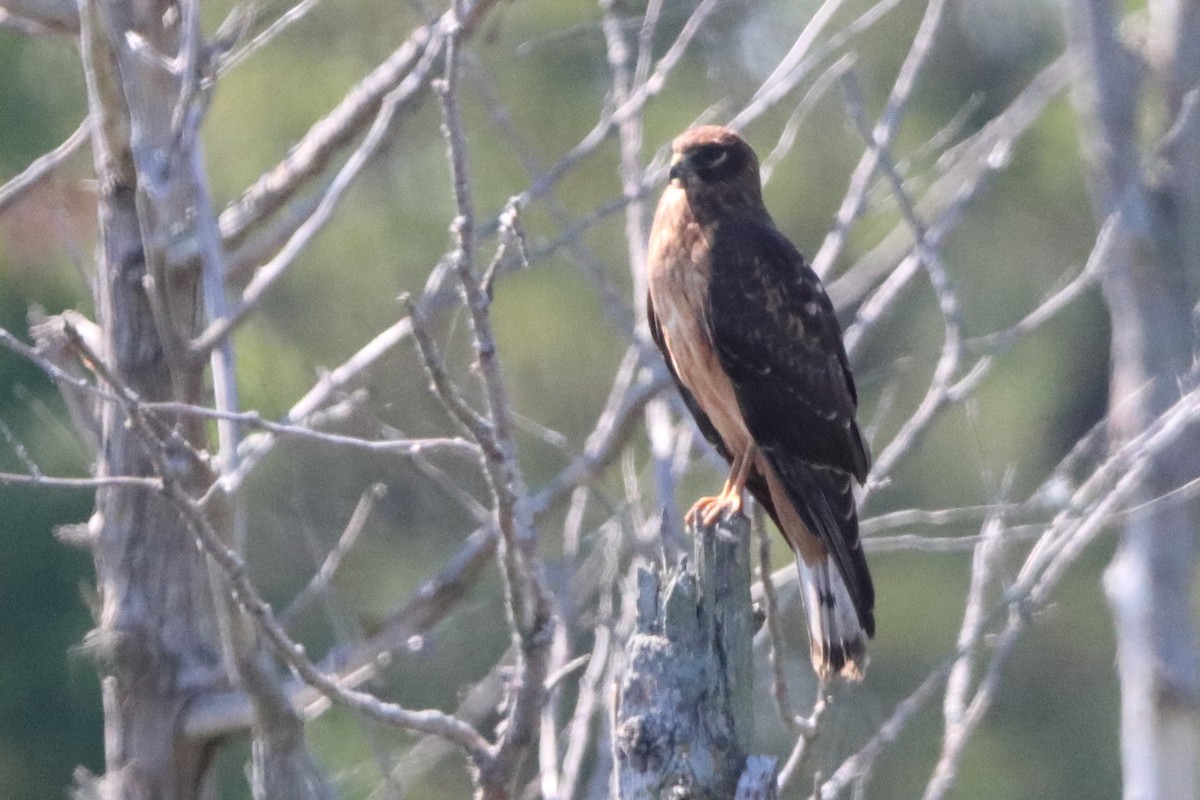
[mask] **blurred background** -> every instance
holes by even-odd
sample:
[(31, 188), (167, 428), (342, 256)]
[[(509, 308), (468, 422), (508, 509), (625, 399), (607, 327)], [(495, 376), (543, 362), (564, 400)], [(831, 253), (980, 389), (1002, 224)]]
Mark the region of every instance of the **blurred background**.
[[(404, 121), (387, 156), (355, 185), (335, 218), (236, 340), (242, 403), (269, 418), (282, 414), (314, 381), (403, 314), (398, 295), (419, 290), (450, 243), (452, 200), (438, 105), (428, 102)], [(55, 539), (55, 527), (88, 519), (90, 494), (0, 486), (0, 793), (12, 800), (65, 796), (76, 765), (102, 772), (102, 717), (94, 666), (74, 651), (90, 626), (91, 560)], [(250, 486), (251, 572), (269, 598), (287, 605), (344, 527), (361, 492), (376, 482), (389, 489), (333, 583), (351, 630), (363, 634), (454, 553), (476, 523), (454, 496), (408, 461), (295, 443), (277, 449)], [(947, 411), (863, 510), (867, 519), (896, 509), (966, 507), (1029, 494), (1106, 409), (1108, 329), (1099, 295), (1092, 290), (1006, 354), (971, 402)], [(1118, 797), (1117, 697), (1110, 619), (1097, 578), (1113, 545), (1104, 537), (1076, 567), (1005, 668), (994, 710), (968, 748), (954, 797)], [(594, 126), (612, 88), (598, 4), (582, 0), (514, 0), (495, 10), (472, 40), (464, 107), (476, 204), (486, 218), (558, 160)], [(1094, 239), (1073, 112), (1064, 91), (1051, 100), (948, 241), (942, 257), (957, 284), (967, 338), (1010, 326), (1080, 270)], [(205, 149), (217, 204), (229, 203), (426, 18), (417, 4), (362, 1), (347, 6), (327, 0), (219, 82), (205, 127)], [(607, 317), (595, 280), (562, 248), (497, 284), (494, 309), (502, 361), (523, 426), (521, 460), (533, 487), (553, 476), (581, 447), (602, 406), (626, 341)], [(938, 155), (985, 124), (1062, 52), (1061, 11), (1052, 0), (955, 0), (894, 146), (915, 193), (939, 174)], [(835, 706), (813, 766), (833, 769), (954, 648), (971, 559), (969, 551), (878, 553), (871, 558), (880, 599), (869, 677)], [(75, 309), (88, 316), (96, 221), (87, 151), (0, 216), (0, 327), (25, 337), (30, 314)], [(645, 112), (645, 159), (700, 117), (722, 122), (740, 108), (793, 44), (818, 3), (763, 0), (725, 3)], [(78, 52), (69, 38), (33, 39), (0, 27), (0, 182), (67, 137), (83, 119), (85, 101)], [(767, 204), (780, 227), (810, 256), (830, 227), (863, 147), (836, 87), (816, 101), (766, 187)], [(430, 636), (414, 642), (373, 689), (408, 706), (449, 708), (501, 656), (509, 641), (494, 573)], [(941, 344), (942, 320), (926, 282), (902, 296), (855, 356), (863, 419), (879, 450), (921, 400)], [(23, 471), (22, 447), (47, 475), (87, 475), (89, 457), (53, 387), (34, 366), (0, 349), (0, 471)], [(412, 737), (367, 726), (335, 709), (310, 726), (313, 747), (346, 797), (369, 797), (379, 783), (379, 762)], [(870, 116), (879, 114), (924, 11), (924, 3), (906, 0), (829, 57), (852, 53)], [(412, 351), (403, 349), (368, 378), (376, 421), (417, 437), (447, 430)], [(942, 719), (936, 701), (878, 762), (869, 797), (902, 798), (920, 794), (939, 749)], [(576, 218), (622, 195), (615, 137), (561, 180), (555, 197)], [(641, 431), (623, 469), (615, 464), (600, 481), (583, 536), (594, 545), (612, 508), (626, 502), (626, 476), (645, 482), (644, 511), (657, 509)], [(623, 215), (601, 217), (583, 236), (607, 280), (633, 308)], [(882, 183), (833, 271), (834, 277), (874, 247), (899, 217)], [(455, 799), (470, 792), (462, 758), (452, 755), (412, 787), (410, 797)], [(762, 156), (773, 148), (810, 81), (743, 131)], [(798, 607), (786, 618), (794, 699), (807, 709), (806, 647)], [(318, 654), (339, 638), (317, 605), (293, 629)], [(677, 496), (681, 506), (722, 479), (708, 461), (695, 457)], [(655, 53), (661, 54), (696, 5), (688, 0), (666, 0)], [(227, 797), (243, 796), (244, 743), (222, 756)], [(522, 219), (534, 243), (557, 237), (552, 215), (536, 204)], [(540, 526), (552, 577), (565, 509)], [(763, 723), (763, 751), (786, 755), (788, 739)], [(454, 316), (440, 330), (465, 353), (465, 319)], [(965, 519), (933, 531), (944, 536), (977, 534), (980, 520)], [(210, 32), (231, 9), (227, 0), (204, 6)], [(644, 3), (615, 6), (636, 33)], [(837, 14), (843, 25), (875, 4), (850, 1)], [(483, 499), (482, 482), (450, 472), (456, 484)], [(519, 135), (504, 135), (498, 107), (506, 108)], [(776, 541), (775, 564), (786, 563), (786, 549)]]

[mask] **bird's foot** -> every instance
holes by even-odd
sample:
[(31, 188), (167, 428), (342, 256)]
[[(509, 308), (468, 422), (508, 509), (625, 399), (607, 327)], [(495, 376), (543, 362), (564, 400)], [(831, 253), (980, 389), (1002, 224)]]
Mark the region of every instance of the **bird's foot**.
[(701, 524), (705, 526), (711, 526), (726, 514), (733, 515), (741, 512), (743, 507), (743, 499), (740, 491), (733, 491), (725, 490), (718, 496), (714, 497), (708, 496), (700, 498), (692, 507), (685, 516), (685, 521), (690, 525)]
[(719, 503), (721, 497), (708, 496), (699, 498), (685, 515), (684, 519), (688, 525), (693, 526), (701, 523), (703, 519), (707, 517), (710, 508)]

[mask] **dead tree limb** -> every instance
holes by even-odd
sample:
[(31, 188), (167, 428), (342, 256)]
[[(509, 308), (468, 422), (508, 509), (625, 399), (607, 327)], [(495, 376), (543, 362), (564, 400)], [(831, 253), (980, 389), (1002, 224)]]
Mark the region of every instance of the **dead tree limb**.
[(619, 799), (642, 800), (683, 796), (700, 800), (735, 797), (774, 798), (774, 760), (747, 756), (754, 735), (752, 642), (756, 624), (751, 602), (750, 523), (740, 515), (693, 531), (695, 546), (694, 566), (685, 562), (663, 574), (644, 568), (639, 573), (637, 625), (627, 649), (629, 662), (620, 690), (613, 745)]
[[(194, 405), (206, 401), (205, 364), (185, 351), (185, 343), (197, 334), (206, 309), (192, 252), (199, 247), (204, 265), (220, 277), (215, 231), (196, 135), (204, 105), (197, 102), (203, 47), (195, 2), (164, 1), (142, 6), (118, 0), (81, 0), (79, 18), (99, 198), (100, 254), (95, 269), (95, 301), (99, 331), (97, 351), (67, 322), (66, 333), (75, 354), (118, 398), (101, 409), (98, 476), (160, 477), (164, 491), (152, 494), (123, 485), (98, 490), (92, 527), (99, 600), (98, 625), (87, 640), (101, 665), (105, 715), (106, 775), (99, 781), (80, 780), (97, 796), (125, 800), (191, 800), (209, 795), (209, 772), (219, 742), (181, 736), (186, 710), (196, 698), (241, 682), (254, 703), (254, 788), (257, 797), (327, 798), (330, 791), (305, 746), (301, 722), (285, 699), (279, 674), (243, 620), (232, 618), (227, 600), (216, 601), (209, 566), (176, 504), (163, 495), (199, 496), (215, 478), (205, 454), (209, 444), (203, 419), (170, 412), (144, 413), (142, 403), (164, 402)], [(229, 542), (233, 518), (225, 506), (214, 511), (212, 523)], [(236, 406), (218, 401), (219, 410), (236, 411)], [(228, 453), (237, 443), (223, 433)]]
[[(190, 534), (168, 502), (157, 494), (116, 486), (98, 491), (92, 524), (100, 609), (97, 629), (87, 639), (102, 665), (105, 716), (106, 776), (92, 786), (98, 796), (133, 800), (140, 797), (170, 800), (201, 797), (211, 750), (205, 742), (176, 747), (177, 722), (190, 697), (224, 683), (205, 560), (192, 544)], [(119, 8), (87, 2), (81, 4), (83, 27), (81, 49), (87, 76), (90, 116), (95, 121), (93, 147), (99, 184), (100, 249), (95, 280), (97, 318), (103, 332), (101, 357), (114, 374), (142, 399), (200, 401), (200, 374), (174, 375), (147, 293), (148, 268), (138, 208), (139, 179), (131, 142), (134, 116), (127, 103), (115, 46), (135, 22), (112, 20)], [(96, 475), (155, 475), (151, 457), (133, 438), (118, 404), (106, 404), (101, 419), (101, 456)], [(158, 289), (158, 301), (181, 312), (196, 305), (195, 282), (179, 278)], [(203, 426), (187, 425), (182, 439), (203, 447)], [(189, 486), (200, 486), (208, 477), (193, 473), (182, 478)], [(163, 95), (176, 96), (166, 86)]]
[[(1106, 0), (1078, 0), (1068, 5), (1067, 33), (1079, 69), (1076, 96), (1090, 162), (1090, 185), (1094, 213), (1112, 231), (1113, 245), (1100, 282), (1112, 322), (1109, 439), (1114, 446), (1135, 439), (1195, 384), (1193, 316), (1200, 254), (1200, 53), (1200, 6), (1185, 1), (1152, 3), (1144, 47), (1121, 39), (1120, 5)], [(1125, 797), (1193, 798), (1200, 789), (1197, 749), (1200, 738), (1200, 663), (1192, 599), (1197, 548), (1195, 521), (1182, 500), (1146, 505), (1148, 499), (1166, 496), (1195, 477), (1199, 469), (1196, 434), (1190, 434), (1150, 462), (1104, 582), (1115, 624), (1122, 703), (1122, 765)]]

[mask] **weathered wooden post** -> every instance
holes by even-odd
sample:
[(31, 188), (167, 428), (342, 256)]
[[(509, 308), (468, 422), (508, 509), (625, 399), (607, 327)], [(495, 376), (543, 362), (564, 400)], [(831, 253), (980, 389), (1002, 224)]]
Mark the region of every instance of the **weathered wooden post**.
[(620, 690), (613, 745), (618, 797), (622, 800), (729, 800), (769, 799), (775, 797), (775, 759), (748, 755), (754, 734), (752, 640), (757, 626), (751, 601), (750, 521), (737, 515), (710, 526), (694, 528), (694, 564), (683, 563), (662, 573), (647, 568), (640, 571), (637, 626), (628, 646), (628, 665)]

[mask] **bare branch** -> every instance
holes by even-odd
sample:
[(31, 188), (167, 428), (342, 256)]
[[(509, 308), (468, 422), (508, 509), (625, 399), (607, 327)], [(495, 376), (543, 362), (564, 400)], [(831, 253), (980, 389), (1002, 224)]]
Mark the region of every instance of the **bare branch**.
[(247, 575), (244, 563), (236, 553), (225, 547), (209, 524), (203, 508), (174, 484), (168, 484), (165, 488), (171, 500), (184, 515), (191, 529), (205, 550), (221, 567), (233, 590), (236, 601), (254, 620), (274, 652), (308, 684), (336, 703), (388, 724), (424, 733), (439, 735), (460, 745), (479, 766), (489, 761), (488, 744), (473, 727), (442, 712), (433, 710), (415, 711), (380, 700), (372, 695), (346, 688), (337, 679), (326, 674), (309, 660), (303, 646), (291, 640), (269, 606), (261, 597)]
[(890, 148), (918, 79), (932, 52), (932, 46), (944, 16), (945, 0), (930, 0), (912, 45), (901, 67), (881, 118), (869, 139), (870, 145), (864, 153), (852, 176), (849, 188), (837, 215), (834, 226), (812, 260), (813, 269), (820, 277), (828, 274), (844, 245), (850, 226), (862, 211), (870, 181), (876, 171), (880, 154)]
[[(470, 319), (480, 377), (487, 402), (489, 439), (477, 440), (486, 451), (485, 466), (495, 502), (496, 522), (503, 545), (501, 555), (510, 622), (519, 653), (514, 697), (488, 769), (480, 771), (480, 784), (485, 797), (507, 797), (516, 769), (535, 736), (546, 693), (545, 685), (553, 624), (549, 596), (537, 550), (537, 535), (524, 477), (517, 460), (511, 405), (501, 371), (489, 311), (490, 299), (474, 269), (474, 216), (464, 131), (458, 103), (458, 51), (463, 38), (456, 18), (447, 46), (445, 80), (439, 84), (457, 214), (452, 226), (457, 245), (451, 264), (462, 288)], [(462, 0), (456, 0), (453, 11), (456, 17), (464, 12)]]
[(976, 657), (976, 644), (981, 638), (985, 617), (986, 592), (993, 578), (993, 572), (1002, 550), (1001, 521), (992, 517), (984, 525), (980, 540), (975, 549), (965, 610), (957, 642), (959, 653), (948, 675), (943, 710), (945, 726), (942, 750), (925, 794), (926, 800), (941, 796), (952, 784), (958, 761), (977, 715), (967, 716), (967, 703)]
[[(370, 369), (407, 339), (412, 332), (412, 320), (406, 317), (378, 334), (342, 364), (322, 375), (316, 384), (290, 408), (280, 424), (290, 425), (310, 419), (342, 392), (346, 391)], [(278, 440), (275, 434), (268, 432), (246, 440), (238, 470), (222, 479), (220, 489), (230, 495), (239, 491), (248, 477), (273, 449)]]
[(843, 77), (851, 116), (868, 145), (869, 152), (874, 151), (872, 163), (886, 178), (917, 243), (914, 255), (925, 268), (938, 301), (944, 321), (945, 332), (943, 346), (928, 390), (918, 407), (889, 444), (875, 459), (870, 480), (877, 481), (888, 473), (901, 455), (914, 445), (936, 415), (950, 399), (951, 382), (958, 368), (963, 352), (962, 326), (957, 295), (937, 249), (931, 244), (925, 224), (920, 220), (897, 172), (894, 161), (877, 134), (874, 139), (866, 127), (860, 92), (851, 72)]
[(892, 713), (859, 751), (842, 762), (830, 777), (821, 784), (809, 800), (833, 800), (842, 789), (870, 774), (876, 761), (883, 750), (897, 738), (909, 724), (913, 718), (933, 696), (949, 673), (952, 661), (948, 659), (932, 671), (912, 693), (895, 707)]
[(0, 485), (22, 486), (44, 488), (71, 489), (93, 491), (100, 488), (115, 487), (126, 487), (141, 488), (156, 492), (162, 491), (162, 483), (160, 479), (137, 476), (124, 476), (112, 475), (88, 478), (74, 478), (50, 476), (39, 474), (27, 474), (0, 472)]
[(425, 80), (439, 52), (429, 47), (405, 80), (383, 98), (377, 116), (363, 142), (351, 155), (325, 191), (319, 204), (290, 237), (282, 250), (256, 272), (242, 293), (241, 304), (229, 314), (215, 319), (193, 345), (195, 351), (204, 353), (215, 347), (246, 319), (268, 290), (285, 274), (312, 239), (330, 219), (344, 193), (383, 146), (391, 132), (393, 118), (413, 87)]
[(343, 559), (354, 545), (363, 530), (376, 502), (386, 494), (386, 487), (382, 484), (376, 484), (363, 493), (335, 546), (329, 550), (319, 568), (302, 590), (295, 596), (289, 606), (280, 617), (280, 623), (285, 627), (289, 626), (292, 620), (304, 611), (309, 603), (317, 596), (325, 593)]
[(321, 0), (301, 0), (285, 12), (238, 50), (227, 53), (220, 60), (217, 66), (217, 73), (222, 76), (235, 69), (271, 42), (281, 33), (293, 24), (304, 18)]
[[(418, 28), (394, 54), (360, 82), (330, 114), (313, 126), (282, 163), (261, 178), (236, 203), (225, 210), (220, 217), (222, 235), (227, 246), (236, 246), (259, 221), (278, 210), (306, 182), (324, 170), (334, 155), (351, 141), (373, 116), (378, 120), (385, 98), (390, 96), (394, 107), (388, 116), (393, 119), (402, 105), (412, 102), (428, 87), (430, 69), (418, 70), (421, 60), (431, 62), (441, 51), (453, 19), (450, 11), (435, 22)], [(454, 25), (462, 25), (464, 35), (468, 35), (495, 4), (495, 0), (477, 0)], [(380, 139), (388, 139), (392, 132), (385, 123), (378, 134)]]
[(54, 34), (59, 35), (78, 35), (80, 28), (78, 10), (75, 3), (65, 0), (6, 0), (0, 7), (0, 27), (4, 27), (6, 22), (21, 32), (36, 35)]
[(409, 312), (412, 323), (412, 331), (434, 394), (449, 414), (474, 441), (482, 454), (485, 448), (489, 453), (495, 454), (498, 447), (492, 423), (469, 405), (450, 378), (438, 347), (426, 329), (419, 307), (409, 303)]
[(678, 64), (693, 40), (719, 4), (716, 0), (702, 0), (691, 14), (678, 35), (644, 83), (640, 84), (619, 107), (601, 117), (595, 127), (556, 164), (531, 184), (529, 188), (518, 197), (519, 204), (525, 205), (540, 197), (587, 156), (591, 154), (625, 118), (639, 113), (645, 104), (662, 90), (668, 77)]
[(825, 694), (827, 687), (819, 685), (817, 698), (810, 716), (805, 719), (793, 719), (791, 725), (798, 737), (784, 765), (778, 773), (777, 788), (780, 793), (785, 791), (804, 767), (811, 752), (811, 746), (821, 731), (821, 723), (827, 710), (832, 703), (832, 696)]
[(15, 203), (27, 192), (42, 183), (62, 164), (82, 149), (91, 134), (89, 120), (85, 119), (75, 131), (59, 146), (35, 160), (22, 172), (0, 186), (0, 214)]
[(175, 402), (144, 403), (146, 410), (194, 416), (218, 420), (225, 419), (237, 422), (251, 428), (266, 431), (282, 438), (302, 438), (333, 445), (375, 452), (388, 452), (408, 456), (446, 454), (477, 460), (480, 455), (480, 448), (472, 442), (458, 437), (404, 438), (369, 439), (332, 433), (301, 425), (282, 423), (266, 420), (257, 411), (237, 412), (224, 412), (200, 406)]
[[(768, 657), (772, 675), (771, 692), (780, 718), (786, 727), (794, 733), (798, 732), (797, 719), (791, 703), (782, 656), (784, 642), (778, 616), (779, 605), (771, 572), (770, 545), (770, 534), (766, 527), (761, 507), (756, 505), (753, 520), (753, 528), (759, 540), (759, 581), (762, 590), (763, 608), (766, 618)], [(789, 772), (786, 764), (782, 772)]]
[[(988, 177), (1008, 166), (1011, 147), (1040, 118), (1048, 103), (1068, 86), (1070, 75), (1070, 59), (1063, 54), (1037, 74), (1011, 103), (973, 136), (945, 153), (939, 161), (948, 166), (926, 191), (918, 209), (924, 218), (934, 220), (929, 227), (928, 235), (933, 242), (944, 239), (947, 231), (957, 225), (967, 205), (988, 187)], [(888, 274), (902, 271), (895, 264), (904, 259), (908, 270), (915, 274), (917, 264), (904, 258), (911, 251), (912, 238), (907, 221), (902, 221), (893, 231), (828, 288), (836, 307), (849, 307), (858, 304), (875, 283)]]

